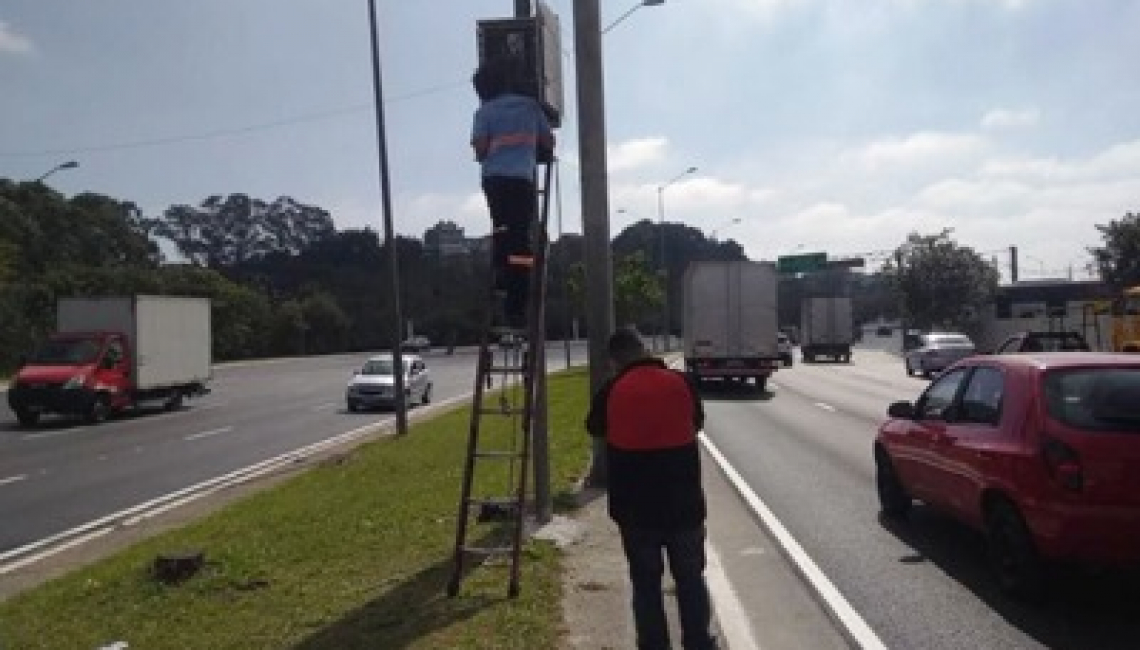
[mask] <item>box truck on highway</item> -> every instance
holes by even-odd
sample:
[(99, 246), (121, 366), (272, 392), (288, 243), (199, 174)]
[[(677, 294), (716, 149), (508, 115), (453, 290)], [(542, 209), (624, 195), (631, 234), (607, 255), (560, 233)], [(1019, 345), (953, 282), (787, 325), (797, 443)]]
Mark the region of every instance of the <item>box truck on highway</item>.
[(800, 346), (803, 361), (812, 362), (821, 357), (827, 357), (837, 361), (849, 362), (851, 358), (854, 330), (851, 298), (844, 296), (806, 297), (801, 304)]
[(761, 262), (737, 261), (701, 261), (692, 263), (686, 271), (684, 282), (684, 310), (683, 317), (684, 355), (686, 370), (698, 382), (714, 378), (732, 381), (752, 379), (761, 390), (765, 388), (768, 377), (780, 367), (781, 361), (778, 345), (777, 274), (773, 264)]
[(202, 297), (136, 296), (60, 299), (57, 304), (57, 331), (24, 360), (8, 391), (9, 404), (21, 425), (34, 426), (45, 413), (79, 416), (91, 423), (98, 423), (112, 414), (149, 402), (161, 403), (169, 410), (180, 408), (185, 398), (204, 394), (211, 375), (211, 322), (210, 301)]

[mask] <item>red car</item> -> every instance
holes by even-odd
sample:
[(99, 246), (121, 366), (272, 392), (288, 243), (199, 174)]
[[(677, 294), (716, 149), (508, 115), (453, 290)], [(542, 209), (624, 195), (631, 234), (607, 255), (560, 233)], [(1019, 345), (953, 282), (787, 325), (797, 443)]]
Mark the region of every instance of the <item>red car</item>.
[(929, 384), (916, 402), (896, 402), (889, 407), (890, 420), (881, 426), (874, 447), (877, 489), (884, 516), (905, 519), (915, 498), (985, 533), (992, 563), (1002, 588), (1017, 596), (1034, 596), (1044, 587), (1044, 568), (1053, 561), (1075, 561), (1114, 566), (1140, 566), (1140, 356), (1085, 351), (972, 357), (958, 362)]

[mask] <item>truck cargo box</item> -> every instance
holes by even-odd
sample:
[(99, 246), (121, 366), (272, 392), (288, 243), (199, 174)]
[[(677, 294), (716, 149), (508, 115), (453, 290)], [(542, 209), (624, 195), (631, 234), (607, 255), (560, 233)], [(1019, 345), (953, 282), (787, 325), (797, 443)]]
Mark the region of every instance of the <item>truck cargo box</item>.
[(774, 266), (769, 263), (740, 261), (703, 261), (692, 263), (686, 271), (684, 287), (684, 353), (689, 371), (699, 376), (752, 377), (760, 383), (779, 365), (777, 298), (777, 276)]
[(136, 390), (144, 390), (206, 382), (211, 376), (212, 353), (210, 301), (205, 298), (139, 295), (91, 298), (60, 298), (57, 312), (57, 332), (119, 332), (125, 334), (134, 353), (132, 373)]

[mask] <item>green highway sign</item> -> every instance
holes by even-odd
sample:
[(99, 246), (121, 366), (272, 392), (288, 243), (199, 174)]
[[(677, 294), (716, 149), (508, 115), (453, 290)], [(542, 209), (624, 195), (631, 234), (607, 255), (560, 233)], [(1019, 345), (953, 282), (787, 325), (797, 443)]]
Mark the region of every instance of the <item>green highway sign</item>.
[(817, 252), (783, 256), (778, 257), (776, 263), (776, 268), (779, 273), (802, 273), (822, 270), (827, 267), (827, 254), (824, 252)]

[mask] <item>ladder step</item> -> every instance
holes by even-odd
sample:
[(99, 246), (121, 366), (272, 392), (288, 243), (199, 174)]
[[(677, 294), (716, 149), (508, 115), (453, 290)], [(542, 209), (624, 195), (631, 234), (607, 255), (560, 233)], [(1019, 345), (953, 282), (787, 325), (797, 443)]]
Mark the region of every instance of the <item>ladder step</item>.
[(501, 459), (518, 458), (520, 459), (524, 457), (522, 453), (517, 451), (497, 450), (487, 450), (485, 451), (476, 451), (475, 456), (480, 458)]
[(510, 365), (506, 366), (490, 366), (487, 370), (488, 373), (513, 373), (522, 374), (526, 372), (527, 368), (524, 366), (517, 366)]
[(504, 408), (500, 407), (497, 408), (493, 407), (485, 407), (479, 410), (479, 415), (524, 415), (526, 411), (522, 408), (508, 407)]
[(515, 507), (519, 503), (517, 498), (509, 497), (468, 497), (468, 503), (472, 505), (504, 506)]
[(469, 554), (478, 555), (490, 556), (507, 555), (512, 554), (514, 549), (510, 546), (496, 547), (481, 547), (463, 546), (462, 551)]

